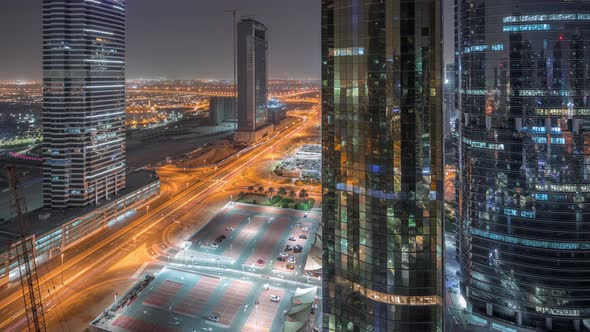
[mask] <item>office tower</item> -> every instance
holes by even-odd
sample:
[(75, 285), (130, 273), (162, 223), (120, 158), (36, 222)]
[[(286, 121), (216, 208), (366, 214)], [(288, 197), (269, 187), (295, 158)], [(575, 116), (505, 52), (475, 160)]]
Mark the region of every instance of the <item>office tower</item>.
[(84, 206), (112, 196), (125, 187), (125, 134), (124, 130), (125, 110), (125, 0), (78, 1), (61, 1), (43, 0), (43, 154), (44, 158), (43, 173), (43, 203), (46, 208), (59, 209)]
[(210, 99), (210, 104), (209, 109), (210, 115), (211, 125), (217, 126), (222, 124), (224, 122), (234, 122), (236, 113), (236, 103), (234, 97), (212, 96)]
[(441, 37), (441, 15), (440, 0), (407, 1), (389, 0), (322, 0), (322, 130), (323, 152), (322, 160), (323, 202), (323, 327), (325, 331), (442, 331), (442, 295), (443, 137)]
[(461, 100), (462, 151), (460, 213), (460, 260), (463, 279), (462, 292), (474, 314), (488, 319), (490, 325), (500, 321), (544, 331), (581, 331), (590, 316), (590, 176), (590, 5), (584, 0), (459, 0), (461, 78), (460, 96)]
[(455, 64), (447, 64), (445, 70), (444, 82), (443, 87), (443, 97), (444, 105), (443, 103), (444, 115), (444, 135), (446, 139), (453, 130), (454, 119), (456, 119), (456, 103), (455, 70)]
[(238, 50), (237, 60), (238, 64), (238, 127), (237, 140), (248, 141), (256, 141), (255, 133), (262, 128), (268, 126), (267, 101), (267, 79), (268, 75), (267, 64), (267, 29), (265, 25), (257, 21), (250, 18), (245, 18), (240, 20), (237, 27), (238, 34), (237, 38)]

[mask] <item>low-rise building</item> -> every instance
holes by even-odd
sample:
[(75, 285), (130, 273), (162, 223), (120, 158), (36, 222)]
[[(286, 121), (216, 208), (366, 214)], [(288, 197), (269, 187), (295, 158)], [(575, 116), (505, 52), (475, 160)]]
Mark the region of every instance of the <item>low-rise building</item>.
[[(143, 170), (127, 174), (127, 188), (106, 200), (98, 201), (93, 205), (82, 208), (73, 208), (62, 210), (39, 209), (28, 212), (25, 216), (30, 226), (30, 236), (26, 239), (35, 243), (32, 249), (38, 266), (72, 246), (84, 240), (102, 230), (119, 222), (126, 222), (137, 210), (141, 206), (159, 195), (160, 189), (160, 181), (155, 172)], [(20, 242), (22, 237), (19, 225), (14, 218), (0, 225), (0, 286), (8, 283), (10, 279), (18, 277), (18, 273), (12, 273), (17, 268), (16, 249)]]

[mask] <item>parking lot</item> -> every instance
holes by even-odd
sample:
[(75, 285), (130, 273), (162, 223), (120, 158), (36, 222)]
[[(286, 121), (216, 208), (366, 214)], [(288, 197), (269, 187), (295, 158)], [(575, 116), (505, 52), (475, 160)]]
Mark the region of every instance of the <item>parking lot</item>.
[[(174, 258), (134, 300), (116, 311), (111, 318), (96, 320), (101, 328), (115, 332), (132, 331), (192, 331), (196, 330), (217, 331), (281, 331), (296, 287), (319, 286), (319, 280), (314, 280), (315, 284), (307, 285), (310, 281), (303, 276), (306, 258), (314, 241), (314, 234), (319, 224), (320, 218), (318, 213), (233, 203), (228, 205), (198, 232), (188, 239), (186, 250), (181, 250)], [(278, 261), (281, 253), (285, 256), (285, 261)], [(284, 251), (286, 245), (292, 246), (290, 250)], [(295, 263), (289, 263), (290, 256), (294, 258)], [(287, 269), (287, 264), (292, 264), (292, 269)]]
[[(279, 287), (265, 288), (263, 280), (243, 280), (238, 277), (214, 277), (172, 268), (164, 268), (149, 287), (138, 296), (136, 300), (119, 310), (109, 322), (100, 326), (114, 332), (132, 331), (136, 332), (155, 331), (193, 331), (193, 329), (213, 331), (270, 331), (280, 327), (282, 323), (277, 315), (288, 307), (288, 300), (292, 293), (289, 289)], [(270, 295), (279, 295), (279, 302), (270, 301)]]
[[(236, 203), (232, 203), (227, 206), (204, 227), (190, 238), (190, 244), (186, 251), (177, 253), (176, 257), (180, 259), (186, 258), (188, 263), (194, 265), (198, 264), (253, 271), (264, 273), (280, 272), (287, 273), (302, 273), (308, 252), (314, 241), (315, 231), (319, 224), (319, 215), (315, 213)], [(287, 268), (289, 257), (293, 257), (296, 261), (290, 269)], [(284, 250), (287, 245), (292, 247), (301, 246), (301, 250)], [(277, 261), (280, 253), (286, 254), (285, 261)]]

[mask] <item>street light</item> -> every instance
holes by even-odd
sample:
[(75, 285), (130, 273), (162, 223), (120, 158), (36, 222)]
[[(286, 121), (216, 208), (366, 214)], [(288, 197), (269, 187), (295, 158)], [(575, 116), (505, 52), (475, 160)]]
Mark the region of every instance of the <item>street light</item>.
[(146, 215), (149, 214), (149, 205), (147, 205), (146, 208)]

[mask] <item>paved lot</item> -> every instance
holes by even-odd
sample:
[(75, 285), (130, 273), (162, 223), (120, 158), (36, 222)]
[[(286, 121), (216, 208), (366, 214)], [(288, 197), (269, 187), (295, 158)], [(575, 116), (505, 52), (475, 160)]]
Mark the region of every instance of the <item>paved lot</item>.
[(182, 283), (166, 280), (154, 291), (151, 292), (148, 297), (144, 300), (143, 305), (158, 308), (162, 308), (166, 306), (170, 306), (173, 304), (171, 302), (174, 297), (178, 291), (183, 285)]
[(183, 301), (174, 308), (174, 312), (191, 317), (198, 317), (199, 313), (210, 297), (220, 282), (220, 278), (206, 277), (202, 277), (197, 283)]
[[(310, 212), (306, 217), (304, 212), (268, 207), (270, 208), (235, 203), (227, 206), (197, 233), (190, 237), (191, 244), (187, 250), (179, 252), (170, 262), (132, 303), (119, 310), (107, 324), (109, 329), (114, 332), (135, 331), (139, 332), (148, 331), (280, 331), (284, 323), (283, 313), (289, 308), (291, 296), (297, 287), (306, 287), (306, 279), (301, 276), (306, 258), (313, 241), (313, 233), (319, 225), (319, 215)], [(302, 253), (288, 253), (297, 257), (296, 270), (286, 270), (283, 263), (275, 260), (286, 244), (303, 246)], [(270, 295), (277, 295), (282, 298), (278, 303), (270, 301)], [(227, 235), (221, 243), (214, 240), (221, 234)], [(210, 315), (218, 315), (218, 321), (208, 320)], [(210, 247), (211, 242), (219, 243), (218, 249)], [(309, 239), (299, 239), (300, 234), (305, 234)], [(289, 241), (288, 236), (294, 236), (297, 241)], [(257, 264), (258, 259), (264, 260), (264, 264)], [(234, 226), (234, 231), (225, 229)], [(309, 226), (307, 232), (302, 229)]]
[(220, 317), (219, 323), (227, 327), (231, 326), (236, 315), (243, 305), (245, 299), (252, 289), (252, 283), (238, 280), (233, 280), (225, 291), (223, 296), (212, 312), (216, 314)]
[(284, 299), (285, 291), (278, 288), (272, 287), (267, 291), (262, 291), (257, 300), (259, 302), (255, 306), (242, 329), (243, 332), (270, 331), (280, 306), (280, 303), (270, 301), (270, 295), (276, 295), (280, 297), (282, 302)]
[[(197, 233), (190, 237), (191, 244), (186, 252), (179, 252), (176, 258), (193, 257), (190, 262), (195, 265), (199, 264), (248, 271), (254, 271), (266, 274), (274, 273), (301, 274), (310, 248), (313, 243), (315, 230), (319, 227), (320, 218), (319, 214), (288, 209), (234, 203), (227, 206)], [(291, 270), (286, 269), (287, 261), (281, 263), (276, 259), (288, 243), (293, 247), (298, 244), (304, 247), (301, 253), (287, 252), (290, 256), (296, 256), (295, 269)], [(219, 235), (226, 235), (225, 239), (220, 242), (214, 242)], [(306, 235), (308, 239), (299, 239), (302, 234)], [(295, 237), (295, 241), (288, 241), (289, 236)], [(217, 248), (211, 247), (211, 243), (217, 243)], [(234, 227), (233, 232), (225, 229), (229, 227)], [(259, 264), (258, 259), (265, 262)], [(305, 226), (310, 230), (304, 231)]]

